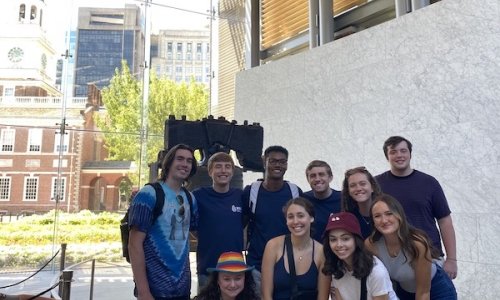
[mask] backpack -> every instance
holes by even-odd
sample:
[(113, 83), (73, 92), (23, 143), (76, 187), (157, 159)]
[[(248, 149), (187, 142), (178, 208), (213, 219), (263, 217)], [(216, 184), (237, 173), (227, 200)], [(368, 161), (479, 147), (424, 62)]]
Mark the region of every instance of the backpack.
[[(255, 214), (258, 193), (262, 183), (262, 181), (256, 181), (251, 184), (249, 199), (249, 206), (252, 214)], [(292, 195), (292, 199), (295, 198), (299, 197), (299, 191), (298, 186), (294, 184), (287, 181), (284, 182), (288, 185), (288, 186)]]
[[(155, 191), (155, 196), (156, 200), (155, 205), (153, 211), (153, 217), (151, 222), (151, 226), (155, 222), (162, 213), (163, 208), (165, 200), (165, 195), (162, 186), (158, 181), (153, 183), (148, 183), (144, 186), (149, 185), (153, 187)], [(125, 215), (120, 222), (120, 227), (122, 246), (122, 255), (130, 264), (130, 258), (128, 248), (129, 236), (130, 228), (128, 222), (130, 209), (130, 205)], [(189, 203), (190, 212), (193, 213), (192, 206), (192, 196), (190, 192), (185, 188), (181, 186), (181, 190), (185, 192), (187, 199)]]
[[(246, 248), (248, 249), (252, 233), (250, 223), (253, 223), (255, 214), (259, 190), (262, 184), (262, 180), (259, 180), (252, 183), (250, 188), (249, 203), (250, 213), (249, 222), (249, 226), (247, 226), (247, 243)], [(298, 186), (292, 183), (285, 181), (289, 188), (292, 195), (292, 199), (300, 196)]]

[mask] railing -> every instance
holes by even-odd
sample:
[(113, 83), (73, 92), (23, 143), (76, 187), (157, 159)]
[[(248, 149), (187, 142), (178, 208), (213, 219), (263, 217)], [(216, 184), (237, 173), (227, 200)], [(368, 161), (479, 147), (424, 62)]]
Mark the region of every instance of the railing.
[[(25, 108), (23, 107), (38, 108), (58, 108), (62, 107), (63, 97), (24, 97), (4, 96), (0, 98), (0, 107)], [(69, 97), (67, 99), (66, 108), (84, 108), (87, 101), (87, 97)]]

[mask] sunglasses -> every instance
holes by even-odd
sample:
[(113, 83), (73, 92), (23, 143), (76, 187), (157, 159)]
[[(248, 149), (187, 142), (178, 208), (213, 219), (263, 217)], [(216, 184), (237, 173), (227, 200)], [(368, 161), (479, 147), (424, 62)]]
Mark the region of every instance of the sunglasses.
[(345, 172), (345, 176), (348, 177), (357, 173), (366, 173), (368, 172), (366, 168), (367, 167), (362, 166), (354, 168), (350, 169), (349, 169)]
[(176, 198), (177, 201), (180, 206), (180, 207), (178, 211), (179, 216), (182, 217), (184, 216), (185, 212), (184, 202), (184, 198), (180, 195), (177, 195)]

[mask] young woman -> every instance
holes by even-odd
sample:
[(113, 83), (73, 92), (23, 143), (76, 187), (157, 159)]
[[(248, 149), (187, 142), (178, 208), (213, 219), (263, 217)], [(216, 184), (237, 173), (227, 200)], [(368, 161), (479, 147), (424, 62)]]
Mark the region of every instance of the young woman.
[(199, 300), (254, 300), (259, 299), (255, 293), (255, 285), (251, 273), (252, 267), (247, 266), (241, 253), (235, 252), (226, 252), (221, 254), (215, 268), (208, 268), (207, 270), (210, 274), (208, 282), (194, 299)]
[(370, 222), (370, 208), (374, 197), (381, 194), (381, 190), (374, 178), (367, 170), (365, 167), (355, 167), (357, 168), (350, 169), (345, 172), (345, 177), (343, 182), (342, 195), (342, 211), (350, 212), (356, 216), (360, 224), (362, 236), (365, 239), (372, 233), (372, 225)]
[[(323, 247), (325, 258), (325, 265), (321, 272), (332, 277), (336, 300), (356, 300), (360, 299), (375, 300), (397, 300), (389, 275), (381, 261), (372, 255), (365, 249), (358, 220), (354, 215), (348, 212), (343, 212), (335, 214), (331, 214), (323, 238)], [(318, 287), (320, 296), (318, 299), (328, 299), (330, 288), (330, 281), (320, 281)]]
[[(304, 198), (298, 197), (287, 202), (283, 209), (290, 234), (278, 236), (270, 240), (266, 245), (263, 257), (262, 270), (262, 300), (289, 300), (294, 295), (301, 294), (300, 298), (293, 299), (316, 299), (317, 295), (317, 284), (320, 277), (327, 280), (327, 276), (318, 271), (323, 267), (324, 261), (322, 253), (322, 245), (311, 238), (311, 224), (314, 220), (314, 211), (312, 203)], [(292, 285), (290, 281), (290, 264), (294, 264), (295, 271), (296, 275), (295, 279), (297, 288), (294, 294)], [(289, 261), (288, 256), (291, 250), (293, 254), (293, 261)], [(287, 247), (285, 240), (289, 238), (291, 242), (291, 247)]]
[(438, 258), (439, 254), (432, 247), (425, 233), (408, 224), (404, 211), (399, 202), (390, 195), (383, 194), (376, 197), (371, 208), (371, 214), (375, 229), (371, 237), (365, 242), (369, 250), (379, 257), (386, 267), (392, 280), (397, 283), (396, 292), (400, 299), (425, 300), (433, 299), (446, 300), (453, 300), (457, 299), (455, 287), (443, 269), (433, 262), (433, 258)]

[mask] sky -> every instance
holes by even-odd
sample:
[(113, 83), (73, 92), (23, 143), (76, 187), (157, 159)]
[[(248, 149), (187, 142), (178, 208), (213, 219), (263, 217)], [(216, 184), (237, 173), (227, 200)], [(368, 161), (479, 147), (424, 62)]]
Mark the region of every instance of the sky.
[[(210, 0), (151, 0), (151, 21), (153, 34), (161, 29), (201, 29), (207, 27), (209, 23), (208, 12), (210, 8)], [(62, 41), (56, 45), (56, 48), (64, 47), (64, 35), (68, 28), (76, 28), (77, 24), (78, 7), (124, 7), (125, 4), (131, 4), (140, 5), (144, 2), (140, 0), (46, 0), (47, 7), (50, 7), (48, 29), (53, 40)], [(217, 2), (213, 0), (213, 6)]]

